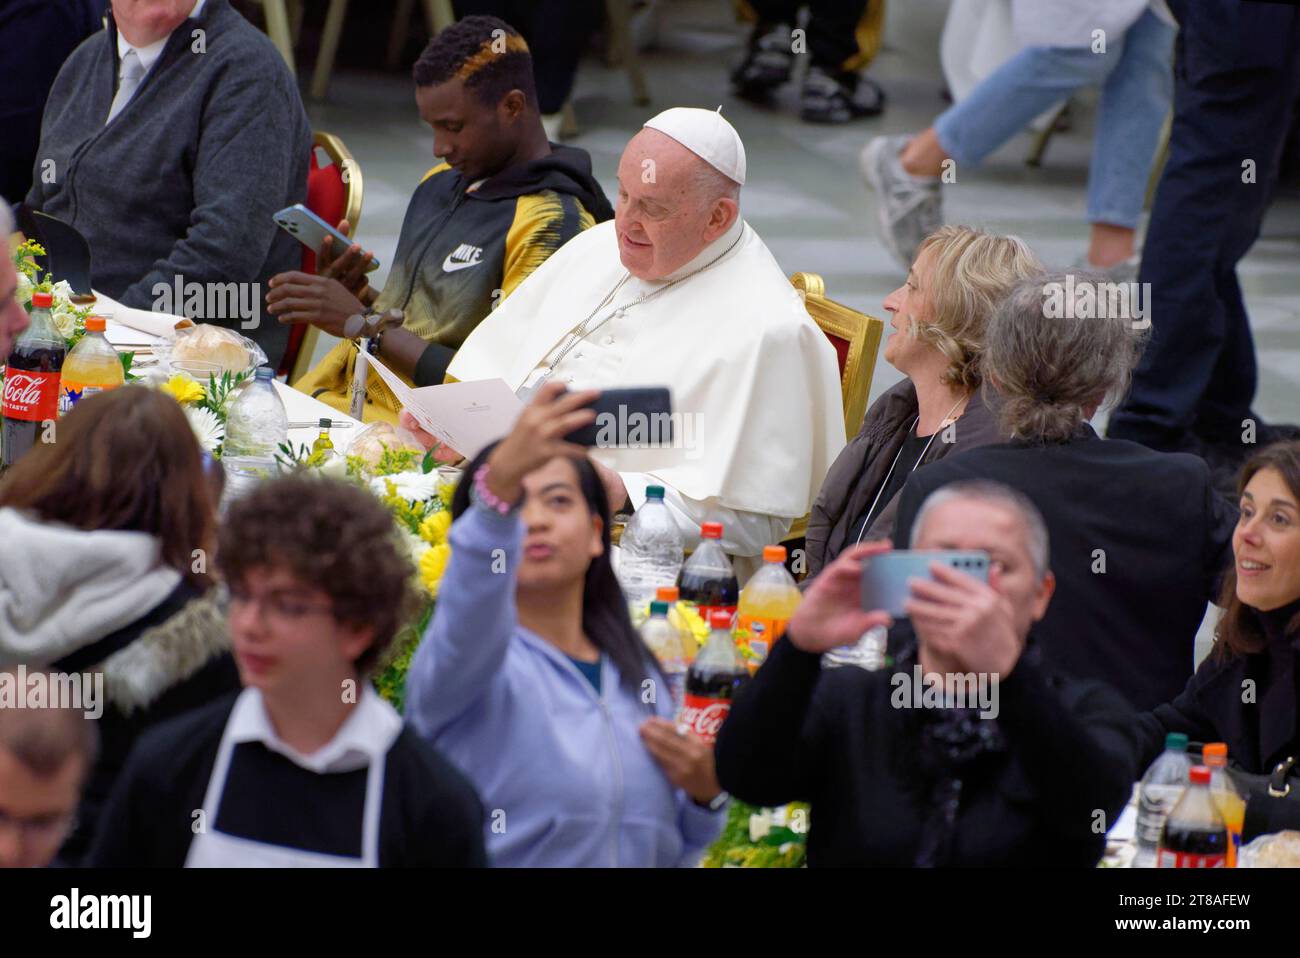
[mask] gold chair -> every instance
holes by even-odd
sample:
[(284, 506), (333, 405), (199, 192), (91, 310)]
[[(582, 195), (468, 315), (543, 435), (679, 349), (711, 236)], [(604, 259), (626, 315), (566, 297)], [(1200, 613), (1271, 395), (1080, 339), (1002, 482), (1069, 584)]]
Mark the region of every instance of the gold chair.
[[(351, 230), (351, 235), (356, 236), (362, 209), (364, 194), (364, 181), (361, 170), (354, 157), (338, 136), (319, 131), (313, 134), (313, 151), (322, 150), (332, 162), (333, 166), (317, 170), (316, 175), (329, 175), (330, 169), (335, 169), (343, 187), (344, 195), (342, 217), (348, 220)], [(289, 384), (294, 383), (311, 368), (313, 356), (320, 337), (320, 330), (314, 326), (307, 326), (297, 350), (288, 379)], [(312, 209), (331, 223), (338, 222), (329, 218), (335, 214), (335, 209), (316, 209)], [(327, 199), (325, 205), (334, 206)], [(310, 195), (308, 205), (312, 206)]]
[[(791, 282), (800, 293), (809, 314), (834, 347), (841, 376), (841, 391), (845, 420), (846, 436), (851, 439), (859, 431), (866, 411), (875, 365), (883, 334), (884, 322), (880, 319), (851, 309), (826, 296), (824, 280), (817, 273), (798, 272), (791, 277)], [(808, 515), (793, 522), (784, 542), (803, 539), (807, 530)]]

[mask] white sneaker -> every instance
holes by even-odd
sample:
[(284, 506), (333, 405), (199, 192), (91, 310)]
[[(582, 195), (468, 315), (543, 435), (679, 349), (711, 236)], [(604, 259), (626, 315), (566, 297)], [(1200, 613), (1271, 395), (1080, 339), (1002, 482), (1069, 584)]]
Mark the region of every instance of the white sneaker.
[(899, 156), (911, 136), (904, 134), (875, 137), (866, 144), (860, 156), (860, 170), (867, 183), (878, 195), (877, 209), (881, 241), (904, 269), (910, 269), (918, 247), (923, 239), (943, 223), (939, 177), (915, 177), (903, 168)]

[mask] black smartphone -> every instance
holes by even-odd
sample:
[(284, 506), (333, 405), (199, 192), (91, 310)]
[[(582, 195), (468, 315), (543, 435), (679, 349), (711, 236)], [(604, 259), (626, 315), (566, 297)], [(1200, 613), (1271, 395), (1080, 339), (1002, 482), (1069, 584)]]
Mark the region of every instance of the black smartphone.
[(671, 396), (668, 387), (643, 387), (639, 388), (619, 388), (603, 390), (589, 407), (597, 411), (595, 422), (565, 435), (567, 441), (590, 447), (603, 448), (641, 448), (671, 445), (674, 439)]

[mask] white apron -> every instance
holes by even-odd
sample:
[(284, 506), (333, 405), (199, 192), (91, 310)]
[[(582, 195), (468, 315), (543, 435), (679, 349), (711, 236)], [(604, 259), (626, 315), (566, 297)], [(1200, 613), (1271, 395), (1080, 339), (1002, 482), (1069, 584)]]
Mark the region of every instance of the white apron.
[(362, 853), (360, 858), (333, 855), (268, 844), (223, 833), (216, 829), (217, 813), (224, 790), (235, 744), (232, 732), (232, 722), (228, 721), (223, 735), (204, 799), (202, 820), (206, 827), (191, 843), (185, 864), (186, 868), (252, 867), (277, 868), (326, 868), (330, 867), (379, 868), (379, 831), (387, 748), (393, 744), (389, 741), (376, 759), (373, 755), (368, 765), (366, 793), (362, 816)]

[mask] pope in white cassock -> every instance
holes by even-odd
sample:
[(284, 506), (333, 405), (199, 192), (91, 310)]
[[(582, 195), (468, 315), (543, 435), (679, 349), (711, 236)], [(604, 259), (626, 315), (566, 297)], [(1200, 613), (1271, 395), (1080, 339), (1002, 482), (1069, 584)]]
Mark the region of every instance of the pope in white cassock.
[(655, 117), (628, 143), (619, 165), (615, 219), (580, 233), (551, 256), (469, 335), (448, 369), (450, 377), (463, 382), (499, 377), (523, 394), (553, 376), (577, 389), (667, 385), (672, 393), (675, 429), (673, 448), (593, 448), (615, 510), (621, 504), (642, 505), (648, 484), (664, 485), (666, 502), (688, 543), (696, 541), (701, 521), (722, 521), (727, 552), (750, 557), (783, 538), (792, 521), (806, 514), (831, 463), (846, 442), (836, 354), (760, 237), (740, 218), (739, 195), (746, 168), (744, 147), (734, 128), (717, 112), (675, 107)]

